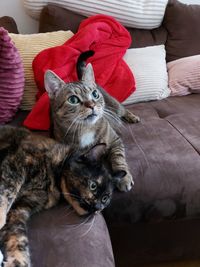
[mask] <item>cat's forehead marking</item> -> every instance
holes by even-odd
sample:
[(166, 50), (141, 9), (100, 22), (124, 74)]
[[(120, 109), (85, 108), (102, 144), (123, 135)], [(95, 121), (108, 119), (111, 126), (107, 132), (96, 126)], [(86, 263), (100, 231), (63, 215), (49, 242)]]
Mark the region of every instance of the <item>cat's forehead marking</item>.
[(101, 177), (100, 175), (97, 179), (97, 183), (100, 184), (102, 183), (103, 179), (102, 175)]
[(77, 94), (87, 94), (91, 92), (95, 89), (95, 85), (94, 87), (88, 86), (80, 82), (75, 82), (73, 83), (69, 83), (65, 85), (64, 90), (68, 90), (69, 92), (69, 90)]

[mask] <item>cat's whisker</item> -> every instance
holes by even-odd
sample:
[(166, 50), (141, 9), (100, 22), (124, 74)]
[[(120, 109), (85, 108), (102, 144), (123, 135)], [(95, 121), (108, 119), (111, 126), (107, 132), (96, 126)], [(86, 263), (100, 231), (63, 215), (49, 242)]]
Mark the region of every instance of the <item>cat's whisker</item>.
[(66, 192), (62, 192), (63, 195), (69, 195), (73, 197), (79, 199), (83, 199), (81, 197), (75, 194)]
[(64, 213), (63, 216), (60, 216), (59, 219), (67, 218), (69, 215), (75, 212), (75, 210), (70, 206), (69, 212), (67, 209), (68, 212)]
[(77, 129), (79, 126), (79, 124), (76, 124), (74, 130), (72, 140), (73, 145), (75, 142), (75, 138), (77, 135)]
[(119, 124), (120, 126), (124, 127), (120, 119), (117, 117), (111, 112), (105, 109), (104, 112), (105, 116), (109, 119), (108, 120), (110, 119), (115, 123)]
[(70, 125), (67, 130), (64, 136), (64, 140), (65, 138), (69, 132), (69, 131), (73, 125), (75, 123), (76, 123), (79, 117), (79, 116), (75, 118)]
[(116, 108), (111, 107), (109, 106), (107, 110), (111, 111), (111, 113), (113, 109), (114, 112), (113, 112), (116, 116)]
[(72, 209), (72, 208), (69, 204), (67, 208), (66, 206), (66, 211), (68, 211)]
[(117, 124), (115, 123), (120, 124), (119, 121), (118, 121), (109, 114), (108, 114), (104, 112), (105, 118), (107, 118), (108, 121), (112, 124), (112, 123)]
[(74, 230), (75, 229), (77, 229), (82, 226), (86, 224), (87, 224), (87, 223), (91, 218), (93, 215), (89, 215), (89, 216), (84, 219), (84, 220), (79, 223), (69, 224), (66, 223), (66, 224), (61, 225), (61, 227), (66, 228), (64, 227), (69, 227)]
[(122, 123), (119, 117), (118, 116), (117, 117), (115, 113), (107, 109), (104, 109), (105, 112), (111, 116), (121, 124)]
[(82, 226), (84, 225), (91, 219), (92, 215), (87, 216), (89, 217), (85, 217), (87, 218), (80, 223), (72, 225), (70, 225), (73, 229), (77, 229)]
[(83, 120), (82, 122), (81, 120), (80, 127), (80, 135), (78, 136), (81, 136), (82, 130), (84, 126)]
[(97, 215), (93, 215), (93, 218), (91, 223), (88, 229), (85, 233), (80, 236), (81, 238), (87, 235), (91, 230), (95, 222), (96, 216)]
[[(139, 150), (140, 150), (143, 155), (147, 165), (149, 168), (150, 163), (149, 165), (149, 161), (147, 157), (146, 158), (146, 154), (141, 146), (137, 141), (136, 137), (134, 135), (133, 131), (131, 129), (130, 123), (128, 126), (128, 129), (132, 138), (134, 142), (137, 146)], [(143, 171), (144, 171), (143, 167), (142, 170)]]

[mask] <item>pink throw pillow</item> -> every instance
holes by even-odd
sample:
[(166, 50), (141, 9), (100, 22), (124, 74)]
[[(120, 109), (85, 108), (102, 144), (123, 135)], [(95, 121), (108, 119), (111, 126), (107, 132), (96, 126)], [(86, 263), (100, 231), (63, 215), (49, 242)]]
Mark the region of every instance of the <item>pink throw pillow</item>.
[(171, 95), (174, 96), (180, 96), (187, 95), (193, 93), (200, 93), (200, 55), (196, 55), (194, 56), (186, 57), (176, 60), (172, 61), (168, 63), (167, 64), (169, 83), (169, 87), (171, 91)]
[(10, 121), (15, 114), (20, 104), (22, 98), (24, 86), (24, 72), (21, 58), (14, 44), (9, 36), (7, 31), (2, 27), (0, 27), (0, 125)]

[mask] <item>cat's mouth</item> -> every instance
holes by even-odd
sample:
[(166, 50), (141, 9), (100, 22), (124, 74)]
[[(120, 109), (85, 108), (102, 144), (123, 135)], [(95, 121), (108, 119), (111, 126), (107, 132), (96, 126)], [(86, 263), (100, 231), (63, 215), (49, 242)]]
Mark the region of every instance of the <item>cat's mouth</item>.
[(92, 122), (96, 121), (97, 117), (98, 117), (97, 114), (93, 113), (89, 115), (84, 119), (84, 120), (88, 122)]

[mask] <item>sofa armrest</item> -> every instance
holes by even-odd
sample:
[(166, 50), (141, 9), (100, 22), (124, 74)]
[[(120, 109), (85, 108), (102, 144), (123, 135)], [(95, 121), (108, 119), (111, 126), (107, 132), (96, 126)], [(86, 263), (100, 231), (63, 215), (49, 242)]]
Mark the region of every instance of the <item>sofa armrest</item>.
[(18, 30), (15, 20), (11, 17), (7, 16), (4, 16), (0, 18), (0, 27), (4, 27), (8, 32), (13, 33), (19, 33)]

